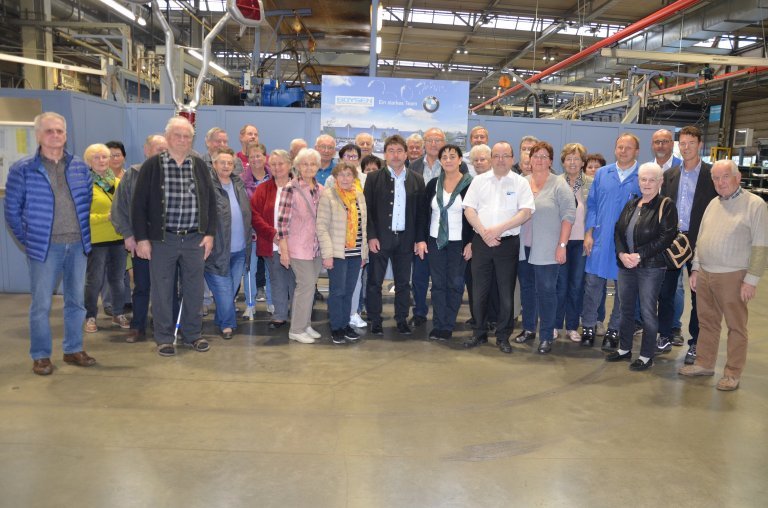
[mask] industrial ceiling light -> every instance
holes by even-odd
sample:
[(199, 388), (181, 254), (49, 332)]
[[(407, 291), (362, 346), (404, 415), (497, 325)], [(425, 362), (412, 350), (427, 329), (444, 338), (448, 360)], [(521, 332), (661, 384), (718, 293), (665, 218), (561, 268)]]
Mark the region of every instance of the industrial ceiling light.
[(382, 47), (382, 38), (381, 36), (377, 36), (376, 41), (376, 53), (377, 55), (381, 53)]
[[(230, 73), (225, 69), (219, 65), (214, 62), (209, 62), (209, 65), (214, 69), (227, 77)], [(190, 55), (202, 62), (204, 57), (197, 51), (193, 49), (188, 49), (189, 56)]]
[(16, 63), (34, 65), (87, 74), (106, 76), (106, 70), (71, 65), (28, 58), (2, 53), (0, 53), (0, 61), (7, 61)]
[(132, 21), (136, 21), (136, 18), (133, 12), (124, 6), (120, 4), (114, 0), (99, 0), (104, 4), (123, 16), (131, 20)]

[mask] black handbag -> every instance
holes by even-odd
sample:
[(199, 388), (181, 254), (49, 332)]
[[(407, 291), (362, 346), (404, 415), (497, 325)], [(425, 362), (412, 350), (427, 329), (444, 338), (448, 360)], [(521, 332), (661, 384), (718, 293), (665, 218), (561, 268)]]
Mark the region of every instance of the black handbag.
[[(680, 269), (689, 260), (693, 257), (693, 252), (688, 237), (678, 230), (676, 237), (668, 248), (664, 250), (663, 255), (666, 263), (667, 269), (672, 270)], [(664, 204), (671, 199), (664, 197), (659, 208), (659, 222), (660, 224)]]

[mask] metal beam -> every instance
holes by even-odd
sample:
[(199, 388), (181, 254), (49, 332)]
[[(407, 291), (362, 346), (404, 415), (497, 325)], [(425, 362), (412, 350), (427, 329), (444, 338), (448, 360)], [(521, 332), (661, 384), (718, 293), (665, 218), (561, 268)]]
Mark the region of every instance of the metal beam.
[(606, 57), (632, 59), (654, 62), (654, 61), (663, 62), (697, 64), (709, 64), (742, 66), (746, 67), (759, 66), (768, 66), (768, 58), (747, 57), (739, 56), (706, 55), (687, 52), (675, 53), (668, 53), (653, 51), (630, 50), (615, 48), (602, 48), (600, 55)]
[(537, 84), (533, 86), (534, 89), (542, 91), (562, 92), (571, 93), (594, 93), (596, 89), (598, 89), (601, 87), (586, 87), (563, 85)]

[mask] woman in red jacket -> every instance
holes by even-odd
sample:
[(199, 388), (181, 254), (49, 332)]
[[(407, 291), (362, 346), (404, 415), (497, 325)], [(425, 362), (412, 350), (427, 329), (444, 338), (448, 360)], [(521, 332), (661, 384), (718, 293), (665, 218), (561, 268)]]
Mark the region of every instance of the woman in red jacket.
[(274, 311), (269, 327), (274, 330), (286, 324), (295, 285), (295, 280), (292, 270), (281, 266), (276, 232), (277, 228), (277, 216), (276, 212), (283, 188), (290, 180), (291, 159), (287, 151), (278, 149), (271, 152), (269, 159), (269, 165), (272, 175), (271, 179), (256, 187), (251, 200), (252, 220), (252, 225), (256, 235), (256, 254), (265, 259), (270, 281)]

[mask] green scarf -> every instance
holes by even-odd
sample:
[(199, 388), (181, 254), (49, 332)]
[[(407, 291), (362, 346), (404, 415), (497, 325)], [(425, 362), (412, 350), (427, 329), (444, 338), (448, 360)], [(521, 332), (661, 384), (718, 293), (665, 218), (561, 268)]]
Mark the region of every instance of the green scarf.
[(436, 198), (439, 211), (439, 224), (437, 242), (438, 249), (442, 249), (448, 244), (449, 240), (448, 210), (453, 204), (456, 197), (472, 182), (472, 176), (467, 173), (463, 174), (461, 179), (451, 194), (449, 202), (445, 206), (443, 203), (443, 189), (445, 172), (441, 171), (437, 181), (436, 192)]
[(113, 172), (109, 167), (107, 169), (102, 177), (97, 173), (91, 169), (91, 173), (94, 184), (98, 186), (108, 193), (112, 193), (114, 189), (116, 182), (116, 178)]

